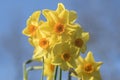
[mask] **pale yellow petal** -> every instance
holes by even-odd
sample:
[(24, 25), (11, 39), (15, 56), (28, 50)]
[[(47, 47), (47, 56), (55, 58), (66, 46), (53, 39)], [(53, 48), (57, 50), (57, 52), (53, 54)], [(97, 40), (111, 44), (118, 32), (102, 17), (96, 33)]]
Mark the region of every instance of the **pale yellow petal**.
[(68, 70), (69, 68), (66, 62), (63, 62), (60, 66), (62, 70)]
[(84, 44), (80, 50), (82, 53), (86, 53), (84, 52), (87, 50), (87, 46), (85, 45)]
[(27, 24), (31, 24), (33, 22), (34, 23), (39, 21), (40, 13), (42, 12), (39, 11), (34, 12), (32, 15), (31, 15), (27, 21)]
[(83, 40), (86, 42), (89, 40), (89, 33), (87, 32), (83, 32), (82, 35)]
[(53, 80), (53, 75), (51, 76), (47, 76), (47, 80)]
[(91, 51), (90, 50), (87, 54), (86, 58), (84, 59), (88, 62), (94, 63), (95, 61), (93, 55)]
[(92, 74), (94, 76), (90, 76), (92, 77), (88, 80), (102, 80), (102, 78), (100, 72), (101, 71), (97, 71)]
[(71, 57), (70, 61), (67, 62), (68, 66), (72, 68), (76, 68), (77, 66), (74, 58)]
[(69, 14), (69, 19), (70, 23), (74, 23), (76, 21), (77, 17), (77, 13), (74, 11), (70, 11)]
[(63, 60), (61, 59), (61, 55), (57, 55), (53, 57), (52, 64), (57, 65), (58, 65), (62, 64)]
[(62, 51), (63, 48), (62, 47), (63, 44), (56, 44), (53, 49), (53, 53), (54, 55), (58, 55), (62, 53), (63, 49)]
[(80, 65), (84, 63), (86, 61), (81, 57), (83, 56), (79, 56), (77, 59), (77, 64), (79, 65), (80, 63)]
[(27, 27), (25, 27), (26, 28), (22, 31), (22, 35), (23, 34), (27, 36), (30, 36), (31, 34), (29, 32)]
[(98, 71), (103, 63), (104, 62), (96, 62), (95, 65), (97, 71)]
[(34, 46), (33, 39), (32, 38), (28, 38), (28, 42), (33, 46)]
[(46, 19), (47, 19), (48, 23), (50, 23), (51, 26), (54, 26), (55, 22), (49, 12), (51, 11), (47, 9), (43, 10), (42, 12)]
[(32, 57), (32, 59), (40, 61), (38, 60), (42, 60), (40, 59), (47, 54), (47, 51), (42, 49), (41, 47), (36, 47), (34, 51), (34, 53)]
[(63, 4), (62, 3), (58, 3), (58, 7), (56, 11), (58, 14), (64, 10), (65, 10), (65, 8)]
[(69, 16), (69, 12), (66, 10), (63, 11), (58, 15), (61, 23), (66, 24), (68, 23)]

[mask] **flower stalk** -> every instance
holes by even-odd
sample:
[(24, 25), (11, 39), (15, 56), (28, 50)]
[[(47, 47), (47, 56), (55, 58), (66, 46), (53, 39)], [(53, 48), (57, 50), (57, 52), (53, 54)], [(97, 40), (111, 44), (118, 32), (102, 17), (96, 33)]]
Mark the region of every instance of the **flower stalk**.
[(56, 80), (57, 78), (58, 66), (56, 66), (55, 69), (54, 73), (54, 77), (53, 80)]
[(68, 80), (71, 80), (71, 71), (69, 71), (68, 74)]
[(40, 80), (44, 80), (44, 57), (42, 58), (43, 60), (43, 67), (42, 71), (41, 78)]
[(23, 65), (23, 73), (24, 79), (22, 80), (28, 80), (28, 71), (26, 69), (26, 64), (28, 64), (32, 62), (32, 59), (30, 59), (26, 61)]
[(62, 80), (62, 70), (59, 66), (59, 80)]

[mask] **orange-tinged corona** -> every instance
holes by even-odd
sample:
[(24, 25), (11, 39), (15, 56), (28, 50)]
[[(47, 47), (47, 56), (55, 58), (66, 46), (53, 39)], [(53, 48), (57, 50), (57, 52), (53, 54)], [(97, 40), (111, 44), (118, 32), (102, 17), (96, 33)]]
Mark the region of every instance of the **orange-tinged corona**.
[(43, 48), (44, 49), (48, 48), (49, 44), (49, 41), (45, 38), (43, 38), (39, 40), (39, 46)]
[(66, 53), (63, 53), (62, 56), (61, 56), (64, 61), (69, 61), (71, 56), (70, 55), (67, 51)]
[(92, 73), (94, 70), (94, 66), (90, 63), (86, 63), (84, 66), (84, 71), (87, 73)]
[(30, 33), (32, 37), (33, 36), (35, 35), (36, 28), (37, 27), (33, 25), (29, 25), (28, 28), (29, 35)]
[(76, 39), (74, 43), (76, 44), (74, 45), (80, 48), (82, 47), (84, 42), (83, 41), (83, 40), (79, 38), (77, 39)]
[(54, 31), (58, 34), (62, 34), (64, 31), (64, 25), (60, 23), (57, 23), (54, 27)]
[(34, 25), (30, 25), (29, 27), (28, 25), (28, 29), (30, 33), (33, 33), (36, 29)]

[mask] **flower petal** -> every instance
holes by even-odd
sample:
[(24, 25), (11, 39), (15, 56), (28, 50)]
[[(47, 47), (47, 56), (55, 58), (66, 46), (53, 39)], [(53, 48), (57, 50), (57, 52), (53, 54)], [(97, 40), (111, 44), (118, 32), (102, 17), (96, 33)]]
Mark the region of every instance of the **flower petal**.
[(95, 61), (93, 55), (91, 51), (89, 51), (85, 59), (88, 63), (89, 62), (94, 63)]
[(69, 19), (70, 23), (74, 23), (76, 21), (77, 17), (77, 13), (74, 11), (70, 11), (69, 14)]

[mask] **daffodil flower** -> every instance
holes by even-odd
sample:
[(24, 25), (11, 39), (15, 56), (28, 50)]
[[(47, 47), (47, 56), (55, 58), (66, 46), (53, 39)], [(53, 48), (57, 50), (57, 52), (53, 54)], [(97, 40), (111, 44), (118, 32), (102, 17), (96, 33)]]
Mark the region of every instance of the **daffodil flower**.
[(41, 60), (42, 57), (48, 55), (46, 54), (50, 54), (51, 53), (50, 48), (50, 39), (48, 38), (37, 38), (39, 39), (33, 38), (33, 42), (32, 42), (34, 46), (35, 49), (34, 50), (33, 59), (35, 60), (39, 60), (37, 61)]
[(80, 50), (78, 51), (84, 53), (85, 52), (87, 47), (86, 46), (87, 43), (89, 39), (89, 33), (88, 32), (84, 32), (82, 28), (80, 27), (78, 27), (76, 31), (74, 33), (71, 39), (71, 44), (78, 48)]
[(42, 28), (47, 26), (46, 22), (40, 22), (43, 23), (39, 25), (40, 27), (39, 26), (38, 30), (36, 34), (36, 37), (31, 37), (28, 39), (29, 41), (32, 45), (32, 47), (33, 45), (35, 49), (34, 50), (33, 59), (35, 60), (39, 60), (37, 61), (42, 60), (40, 59), (44, 56), (48, 56), (46, 55), (51, 54), (51, 50), (53, 46), (56, 42), (56, 39), (53, 38), (55, 37), (51, 35), (48, 28), (44, 29), (46, 28)]
[(27, 36), (30, 37), (34, 37), (36, 34), (36, 32), (39, 26), (39, 21), (40, 11), (37, 11), (35, 12), (31, 15), (27, 21), (26, 27), (23, 31), (22, 33)]
[(56, 65), (58, 65), (64, 70), (68, 70), (70, 68), (75, 68), (76, 66), (75, 60), (77, 57), (76, 53), (77, 54), (78, 54), (77, 51), (78, 53), (77, 49), (74, 48), (76, 47), (71, 46), (67, 43), (59, 43), (58, 45), (57, 43), (53, 49), (53, 59), (52, 63)]
[(29, 37), (28, 40), (30, 44), (34, 47), (34, 50), (32, 58), (33, 61), (39, 61), (43, 62), (43, 71), (41, 79), (43, 80), (43, 76), (47, 76), (47, 80), (52, 80), (57, 78), (57, 70), (59, 66), (59, 80), (61, 80), (62, 72), (62, 70), (69, 71), (71, 74), (72, 72), (75, 74), (72, 74), (78, 78), (80, 78), (83, 80), (101, 80), (100, 71), (99, 72), (100, 67), (102, 64), (102, 62), (96, 62), (93, 57), (92, 52), (88, 52), (87, 56), (84, 58), (83, 59), (80, 55), (80, 53), (85, 53), (86, 49), (87, 49), (87, 45), (86, 45), (89, 39), (89, 32), (85, 32), (81, 26), (80, 24), (76, 23), (75, 22), (77, 18), (77, 14), (75, 11), (71, 10), (67, 10), (62, 3), (58, 3), (58, 6), (56, 10), (52, 10), (46, 9), (43, 10), (42, 13), (46, 19), (46, 21), (39, 20), (41, 12), (39, 11), (35, 11), (28, 19), (26, 23), (26, 27), (23, 31), (22, 33), (27, 36)]
[(44, 61), (44, 74), (47, 78), (47, 80), (53, 80), (54, 74), (54, 69), (55, 71), (54, 67), (55, 69), (55, 65), (52, 64), (52, 57), (48, 56), (50, 57), (45, 58)]
[(86, 56), (84, 60), (81, 56), (80, 56), (77, 61), (77, 68), (75, 70), (77, 74), (77, 77), (81, 78), (83, 80), (103, 80), (101, 79), (100, 70), (99, 72), (100, 67), (102, 64), (102, 62), (95, 62), (92, 52), (88, 52), (87, 56)]
[(43, 10), (43, 14), (46, 18), (50, 29), (51, 34), (56, 36), (56, 39), (60, 39), (60, 37), (62, 41), (67, 41), (71, 38), (72, 30), (73, 32), (75, 27), (76, 29), (76, 24), (74, 23), (77, 17), (77, 15), (75, 11), (69, 11), (66, 9), (65, 8), (63, 4), (61, 3), (58, 4), (58, 9), (57, 7), (56, 11), (50, 10), (47, 9)]

